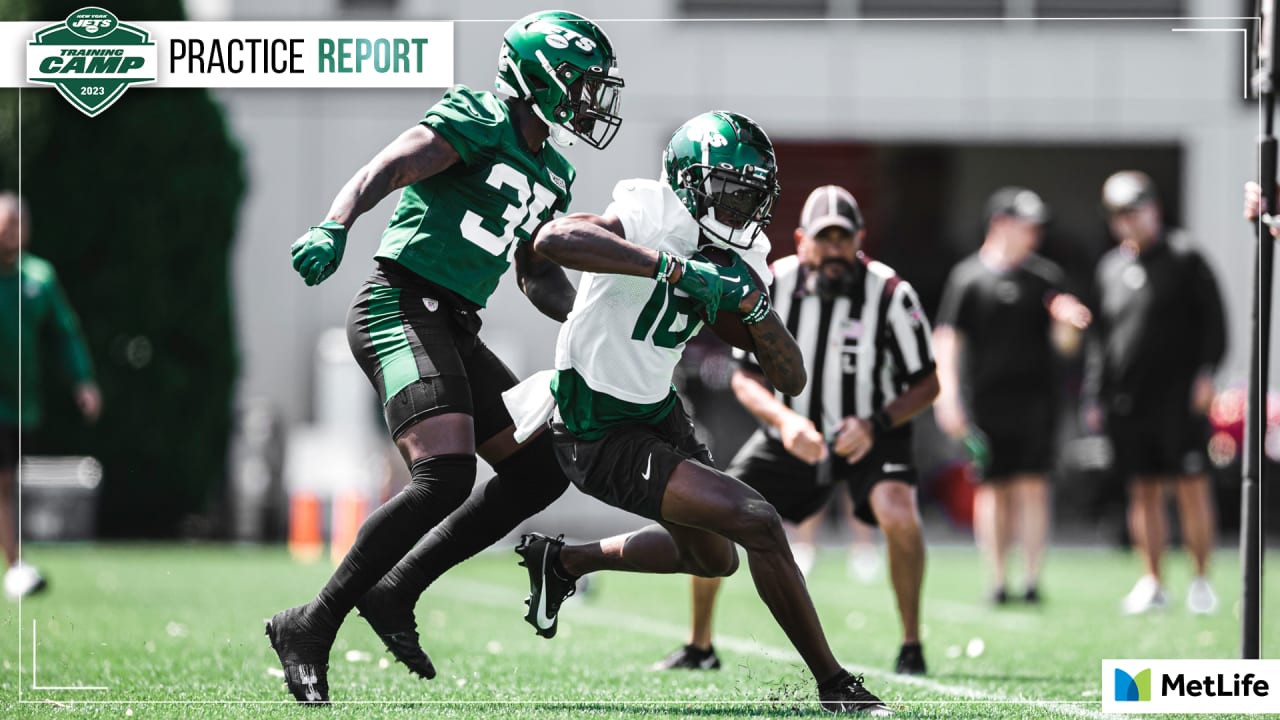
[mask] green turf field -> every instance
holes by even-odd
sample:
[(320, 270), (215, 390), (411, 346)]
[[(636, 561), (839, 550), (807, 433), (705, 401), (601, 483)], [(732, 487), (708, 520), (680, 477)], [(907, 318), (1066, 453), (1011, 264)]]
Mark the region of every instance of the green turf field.
[[(556, 639), (542, 640), (521, 619), (527, 579), (512, 553), (488, 553), (455, 570), (428, 592), (418, 610), (426, 646), (441, 674), (427, 683), (380, 661), (386, 656), (362, 620), (352, 615), (331, 657), (330, 689), (337, 706), (327, 710), (294, 707), (276, 674), (277, 663), (262, 632), (262, 621), (276, 610), (308, 599), (328, 575), (326, 564), (296, 564), (281, 549), (163, 546), (29, 546), (27, 553), (51, 577), (51, 592), (17, 606), (0, 607), (0, 717), (315, 717), (318, 712), (353, 718), (418, 716), (447, 718), (712, 717), (820, 716), (811, 682), (754, 591), (745, 570), (727, 583), (717, 619), (719, 650), (727, 668), (715, 673), (650, 673), (645, 668), (681, 643), (686, 633), (688, 584), (684, 578), (605, 574), (585, 599), (567, 603)], [(1104, 549), (1053, 551), (1044, 587), (1048, 603), (1041, 609), (991, 610), (980, 601), (982, 585), (976, 554), (969, 548), (932, 549), (926, 585), (925, 644), (931, 674), (923, 680), (891, 675), (899, 631), (886, 580), (866, 587), (846, 579), (843, 552), (825, 552), (811, 580), (811, 589), (837, 655), (905, 717), (972, 718), (1098, 717), (1101, 657), (1233, 657), (1238, 651), (1238, 569), (1233, 552), (1220, 553), (1213, 574), (1225, 607), (1216, 617), (1190, 617), (1180, 604), (1187, 580), (1186, 559), (1175, 554), (1170, 564), (1171, 609), (1155, 616), (1122, 618), (1117, 603), (1135, 578), (1136, 560)], [(1280, 622), (1270, 623), (1265, 656), (1280, 655)], [(1272, 609), (1280, 599), (1275, 573), (1267, 586)], [(105, 686), (106, 690), (32, 689), (38, 687)], [(33, 678), (32, 623), (38, 640)], [(1045, 701), (1039, 704), (1008, 704), (1009, 699)]]

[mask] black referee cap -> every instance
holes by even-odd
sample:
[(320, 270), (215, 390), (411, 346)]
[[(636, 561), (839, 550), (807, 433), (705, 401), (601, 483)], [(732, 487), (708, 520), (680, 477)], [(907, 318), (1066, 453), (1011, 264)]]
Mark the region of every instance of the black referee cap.
[(864, 227), (863, 217), (856, 201), (850, 192), (844, 188), (836, 185), (826, 185), (812, 190), (803, 207), (800, 222), (801, 231), (811, 238), (829, 227), (840, 227), (854, 235)]

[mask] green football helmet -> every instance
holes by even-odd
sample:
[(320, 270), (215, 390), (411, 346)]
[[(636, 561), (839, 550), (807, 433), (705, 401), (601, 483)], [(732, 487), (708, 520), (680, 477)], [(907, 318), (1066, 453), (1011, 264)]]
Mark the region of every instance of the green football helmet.
[(663, 157), (663, 177), (712, 242), (747, 250), (770, 221), (773, 207), (779, 194), (776, 160), (772, 144), (761, 127), (745, 115), (723, 111), (712, 111), (694, 117), (678, 128), (669, 141)]
[(624, 84), (618, 71), (612, 46), (607, 36), (596, 24), (577, 14), (565, 11), (542, 11), (523, 17), (506, 31), (499, 58), (496, 86), (499, 93), (529, 101), (536, 115), (550, 128), (552, 140), (563, 146), (572, 145), (576, 136), (598, 149), (609, 145), (623, 122), (619, 114), (620, 92)]

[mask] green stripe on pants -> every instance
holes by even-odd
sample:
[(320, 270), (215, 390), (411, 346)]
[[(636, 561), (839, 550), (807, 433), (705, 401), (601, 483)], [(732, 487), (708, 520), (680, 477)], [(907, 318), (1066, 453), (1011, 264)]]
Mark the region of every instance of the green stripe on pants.
[(371, 341), (379, 362), (382, 374), (384, 404), (409, 385), (420, 378), (413, 352), (403, 327), (403, 316), (400, 310), (401, 289), (374, 285), (370, 297), (368, 323)]

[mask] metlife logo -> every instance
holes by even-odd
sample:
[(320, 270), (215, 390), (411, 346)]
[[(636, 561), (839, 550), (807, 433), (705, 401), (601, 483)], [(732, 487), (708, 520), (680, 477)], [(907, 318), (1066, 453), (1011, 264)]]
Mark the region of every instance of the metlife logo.
[(1102, 710), (1106, 713), (1140, 714), (1145, 713), (1172, 713), (1218, 715), (1229, 714), (1280, 714), (1280, 660), (1129, 660), (1102, 660)]

